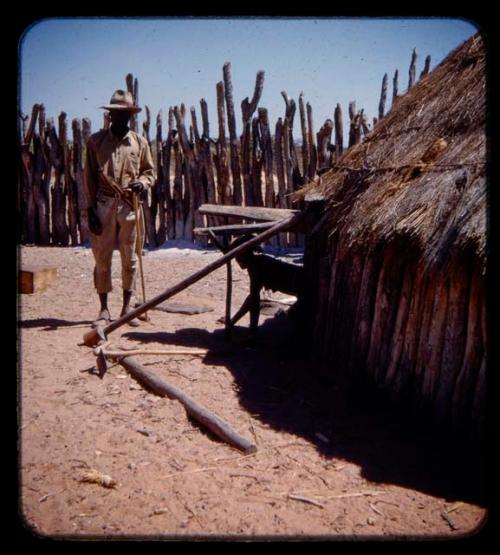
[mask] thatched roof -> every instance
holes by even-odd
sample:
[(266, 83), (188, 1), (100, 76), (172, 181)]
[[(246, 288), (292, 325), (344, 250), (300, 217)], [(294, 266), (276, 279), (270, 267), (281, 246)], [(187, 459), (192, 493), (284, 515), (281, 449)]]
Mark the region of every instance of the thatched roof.
[(332, 170), (322, 176), (320, 190), (327, 200), (329, 209), (326, 220), (333, 233), (337, 231), (344, 247), (368, 249), (402, 236), (421, 249), (428, 263), (443, 262), (454, 253), (471, 249), (485, 267), (486, 249), (486, 97), (485, 48), (480, 35), (476, 34), (455, 50), (439, 65), (396, 101), (391, 110), (366, 137), (364, 142), (352, 148), (342, 156)]

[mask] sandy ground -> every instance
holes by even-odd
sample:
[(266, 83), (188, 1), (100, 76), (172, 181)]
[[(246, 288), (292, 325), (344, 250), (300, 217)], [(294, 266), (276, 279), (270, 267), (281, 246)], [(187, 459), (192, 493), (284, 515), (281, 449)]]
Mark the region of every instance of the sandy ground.
[[(484, 483), (478, 459), (473, 453), (432, 436), (403, 419), (369, 390), (326, 379), (296, 342), (290, 342), (290, 326), (286, 312), (261, 317), (258, 345), (252, 349), (247, 342), (248, 316), (236, 327), (232, 343), (226, 343), (220, 317), (224, 314), (225, 268), (219, 270), (172, 299), (214, 309), (195, 315), (150, 311), (151, 320), (136, 328), (126, 326), (110, 334), (114, 344), (125, 347), (209, 349), (207, 356), (141, 356), (136, 359), (220, 417), (258, 446), (257, 452), (248, 456), (218, 439), (187, 417), (180, 402), (150, 393), (116, 364), (101, 379), (95, 372), (95, 357), (89, 347), (78, 346), (99, 308), (92, 283), (93, 258), (89, 249), (24, 247), (20, 252), (22, 264), (39, 264), (58, 267), (58, 283), (43, 292), (19, 296), (19, 363), (20, 403), (19, 514), (27, 530), (35, 536), (97, 538), (249, 539), (454, 538), (475, 533), (485, 520)], [(217, 252), (163, 247), (144, 256), (147, 295), (152, 297), (220, 256)], [(233, 264), (234, 275), (233, 312), (239, 307), (249, 288), (246, 274)], [(110, 299), (112, 317), (117, 317), (120, 307), (120, 262), (115, 252), (113, 279), (114, 289)], [(81, 480), (91, 468), (117, 481), (113, 489)]]

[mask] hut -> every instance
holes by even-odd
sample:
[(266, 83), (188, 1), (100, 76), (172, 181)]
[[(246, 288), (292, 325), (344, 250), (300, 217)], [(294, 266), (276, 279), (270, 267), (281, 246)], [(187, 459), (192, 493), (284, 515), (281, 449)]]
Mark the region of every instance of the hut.
[(321, 183), (304, 187), (304, 194), (325, 199), (319, 220), (308, 238), (304, 261), (307, 283), (300, 300), (314, 356), (323, 361), (329, 374), (346, 373), (366, 377), (396, 401), (411, 407), (424, 420), (478, 439), (484, 432), (487, 346), (485, 282), (487, 258), (486, 241), (486, 107), (485, 46), (478, 33), (448, 55), (445, 60), (394, 101), (392, 108), (375, 126), (362, 143), (350, 148), (321, 179)]

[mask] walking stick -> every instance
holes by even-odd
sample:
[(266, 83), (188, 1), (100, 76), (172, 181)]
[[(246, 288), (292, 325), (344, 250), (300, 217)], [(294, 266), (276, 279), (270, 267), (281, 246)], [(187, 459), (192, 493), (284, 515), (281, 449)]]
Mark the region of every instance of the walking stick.
[[(138, 197), (138, 193), (133, 193), (133, 199), (135, 216), (136, 224), (136, 230), (137, 234), (136, 241), (137, 249), (136, 247), (139, 262), (139, 266), (141, 281), (142, 292), (143, 304), (146, 303), (145, 285), (144, 278), (143, 266), (142, 261), (142, 236), (141, 227), (139, 219), (140, 214), (139, 209)], [(147, 312), (144, 312), (144, 318), (147, 322), (149, 319)]]

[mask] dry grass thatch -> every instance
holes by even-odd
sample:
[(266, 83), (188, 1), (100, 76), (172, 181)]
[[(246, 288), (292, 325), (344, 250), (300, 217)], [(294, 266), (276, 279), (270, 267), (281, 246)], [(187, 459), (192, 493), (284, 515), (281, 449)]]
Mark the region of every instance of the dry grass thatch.
[(404, 95), (398, 98), (390, 111), (360, 145), (350, 149), (329, 172), (322, 176), (320, 189), (314, 188), (325, 196), (328, 206), (327, 224), (346, 248), (358, 247), (365, 250), (401, 237), (418, 247), (429, 264), (448, 261), (452, 253), (472, 249), (485, 268), (486, 257), (486, 96), (485, 49), (480, 35), (476, 34), (453, 52), (429, 74), (425, 76)]

